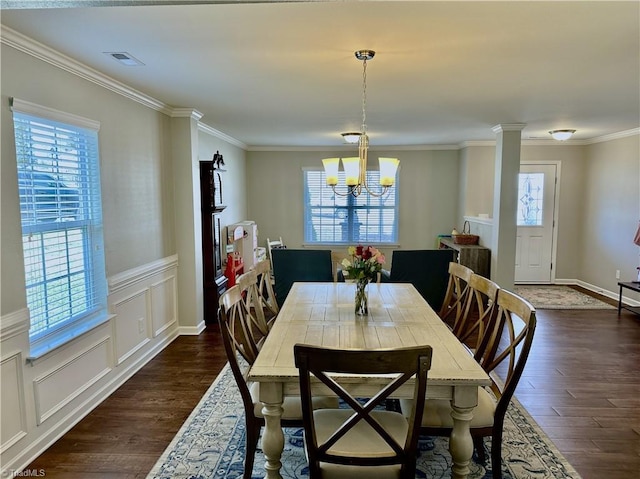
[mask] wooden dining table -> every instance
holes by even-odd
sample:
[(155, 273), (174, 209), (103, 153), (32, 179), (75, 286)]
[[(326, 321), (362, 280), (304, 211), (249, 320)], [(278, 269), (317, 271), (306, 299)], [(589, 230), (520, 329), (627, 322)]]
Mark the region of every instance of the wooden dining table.
[[(365, 316), (356, 316), (354, 307), (355, 283), (294, 283), (263, 346), (248, 374), (248, 380), (259, 382), (259, 396), (265, 421), (262, 439), (262, 448), (266, 459), (265, 464), (265, 478), (280, 478), (281, 458), (284, 446), (284, 435), (280, 422), (284, 396), (299, 395), (299, 376), (294, 361), (293, 345), (301, 343), (337, 348), (374, 349), (429, 345), (433, 348), (432, 367), (428, 374), (427, 398), (447, 399), (451, 401), (454, 426), (448, 445), (452, 458), (452, 478), (457, 479), (467, 478), (473, 450), (473, 443), (469, 428), (478, 396), (478, 387), (490, 385), (490, 378), (412, 285), (403, 283), (370, 283), (367, 287), (369, 314)], [(340, 377), (340, 383), (359, 397), (371, 397), (377, 393), (389, 377)], [(413, 386), (411, 382), (393, 396), (403, 398), (412, 398)], [(316, 394), (328, 393), (319, 386)]]

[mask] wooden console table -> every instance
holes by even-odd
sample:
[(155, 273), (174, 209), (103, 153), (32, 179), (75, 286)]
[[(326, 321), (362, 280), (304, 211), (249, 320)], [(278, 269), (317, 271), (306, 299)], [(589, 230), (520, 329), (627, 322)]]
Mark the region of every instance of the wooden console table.
[(624, 304), (622, 301), (622, 292), (625, 288), (636, 292), (640, 292), (640, 282), (618, 282), (619, 288), (618, 314), (619, 317), (623, 308), (632, 312), (640, 315), (640, 307), (629, 306)]
[(477, 245), (470, 245), (456, 244), (451, 238), (439, 238), (440, 249), (452, 249), (456, 251), (457, 261), (459, 264), (472, 269), (477, 274), (489, 279), (490, 275), (490, 258), (491, 250), (485, 247)]

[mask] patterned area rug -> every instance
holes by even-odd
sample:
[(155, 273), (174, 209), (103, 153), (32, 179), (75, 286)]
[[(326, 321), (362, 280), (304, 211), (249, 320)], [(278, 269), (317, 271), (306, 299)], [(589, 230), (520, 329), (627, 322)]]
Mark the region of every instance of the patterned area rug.
[(537, 309), (615, 309), (615, 307), (609, 304), (567, 286), (549, 285), (540, 286), (536, 285), (519, 285), (515, 287), (515, 292), (526, 299)]
[[(228, 364), (204, 396), (148, 475), (146, 479), (203, 479), (207, 478), (226, 479), (242, 477), (245, 433), (242, 403)], [(510, 407), (505, 420), (503, 444), (503, 479), (580, 479), (580, 477), (561, 455), (524, 409), (515, 400)], [(427, 478), (442, 479), (450, 477), (451, 462), (447, 438), (426, 438), (420, 441), (419, 448), (417, 478)], [(281, 472), (283, 479), (297, 479), (309, 477), (303, 447), (302, 431), (297, 429), (285, 429), (285, 448), (281, 461), (283, 465)], [(490, 459), (486, 465), (478, 463), (475, 457), (471, 469), (470, 479), (492, 479)], [(256, 455), (253, 478), (264, 478), (264, 456), (259, 449)], [(488, 457), (490, 457), (490, 441), (485, 441)]]

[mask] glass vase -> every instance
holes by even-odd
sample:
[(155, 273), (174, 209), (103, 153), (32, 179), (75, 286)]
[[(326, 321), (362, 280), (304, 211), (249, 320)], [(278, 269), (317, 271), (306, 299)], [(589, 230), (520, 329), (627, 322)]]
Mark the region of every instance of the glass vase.
[(361, 316), (368, 315), (368, 299), (367, 294), (366, 287), (369, 281), (365, 279), (360, 280), (356, 281), (355, 306), (355, 314)]

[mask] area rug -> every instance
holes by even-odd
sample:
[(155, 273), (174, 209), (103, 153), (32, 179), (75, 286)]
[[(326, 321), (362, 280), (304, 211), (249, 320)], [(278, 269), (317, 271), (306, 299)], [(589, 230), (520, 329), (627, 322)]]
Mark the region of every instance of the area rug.
[[(229, 479), (242, 477), (245, 446), (245, 432), (242, 402), (228, 364), (220, 374), (149, 473), (146, 479)], [(503, 479), (579, 479), (580, 477), (573, 468), (562, 456), (520, 404), (513, 400), (505, 420), (503, 444)], [(417, 478), (431, 478), (438, 479), (451, 478), (451, 460), (448, 450), (448, 438), (423, 438), (419, 445)], [(283, 453), (281, 474), (284, 479), (299, 479), (309, 477), (303, 446), (302, 431), (298, 429), (285, 429), (285, 449)], [(474, 457), (469, 479), (492, 479), (490, 460), (484, 466)], [(257, 451), (252, 478), (264, 478), (264, 457), (261, 451)], [(490, 457), (490, 441), (486, 440), (487, 457)]]
[(615, 307), (598, 299), (583, 293), (567, 286), (549, 285), (540, 286), (538, 285), (516, 285), (515, 292), (526, 299), (537, 309), (615, 309)]

